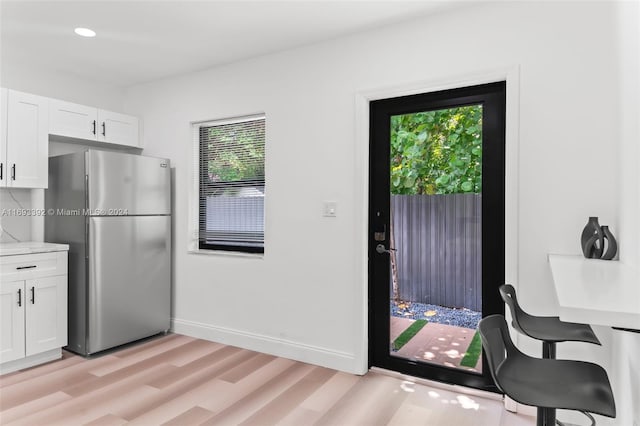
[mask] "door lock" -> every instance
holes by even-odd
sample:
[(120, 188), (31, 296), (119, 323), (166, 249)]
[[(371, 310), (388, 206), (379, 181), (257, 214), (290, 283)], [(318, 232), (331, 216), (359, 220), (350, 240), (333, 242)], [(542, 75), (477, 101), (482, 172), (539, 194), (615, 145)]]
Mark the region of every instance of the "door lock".
[(384, 254), (385, 253), (389, 254), (392, 252), (385, 247), (384, 244), (378, 244), (376, 247), (376, 252), (380, 254)]

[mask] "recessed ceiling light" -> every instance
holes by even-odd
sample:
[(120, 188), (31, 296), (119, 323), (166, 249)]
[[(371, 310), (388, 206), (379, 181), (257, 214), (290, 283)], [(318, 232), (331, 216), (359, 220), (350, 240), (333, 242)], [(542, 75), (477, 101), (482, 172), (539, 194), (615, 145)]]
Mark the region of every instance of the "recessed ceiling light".
[(87, 28), (83, 28), (79, 27), (80, 28), (75, 28), (74, 32), (79, 35), (85, 37), (95, 37), (96, 35), (95, 31), (92, 30)]

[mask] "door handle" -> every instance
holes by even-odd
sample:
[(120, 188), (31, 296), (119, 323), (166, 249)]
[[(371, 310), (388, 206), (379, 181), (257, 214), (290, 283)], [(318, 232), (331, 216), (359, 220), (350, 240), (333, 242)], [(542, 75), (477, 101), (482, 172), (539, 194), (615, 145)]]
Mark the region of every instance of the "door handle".
[(386, 253), (389, 254), (393, 251), (396, 251), (396, 249), (388, 249), (383, 245), (385, 244), (378, 244), (375, 249), (377, 253), (382, 254)]
[(31, 288), (31, 303), (34, 304), (35, 304), (35, 288), (33, 285)]
[(18, 292), (18, 307), (21, 307), (22, 305), (22, 289), (18, 289), (17, 294)]

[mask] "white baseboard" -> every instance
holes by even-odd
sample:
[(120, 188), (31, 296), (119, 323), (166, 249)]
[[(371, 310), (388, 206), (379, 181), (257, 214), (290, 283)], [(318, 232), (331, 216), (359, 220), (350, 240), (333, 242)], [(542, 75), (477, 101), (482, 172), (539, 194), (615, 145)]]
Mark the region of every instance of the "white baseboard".
[(335, 350), (249, 332), (180, 319), (172, 319), (171, 323), (173, 332), (193, 337), (225, 344), (272, 355), (355, 374), (363, 374), (359, 369), (360, 364), (352, 354)]
[(31, 367), (48, 362), (62, 358), (62, 353), (61, 348), (56, 348), (48, 351), (12, 361), (0, 364), (0, 375), (6, 374)]

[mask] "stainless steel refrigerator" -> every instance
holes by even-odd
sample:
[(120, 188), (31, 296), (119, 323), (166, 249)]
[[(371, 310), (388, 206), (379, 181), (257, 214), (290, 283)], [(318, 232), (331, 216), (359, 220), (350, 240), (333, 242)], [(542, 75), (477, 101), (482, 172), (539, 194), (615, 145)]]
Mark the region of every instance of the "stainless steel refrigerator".
[(122, 153), (89, 150), (82, 152), (49, 158), (49, 186), (45, 193), (45, 241), (69, 244), (69, 286), (68, 349), (85, 356), (166, 331), (170, 328), (171, 264), (171, 182), (169, 160)]

